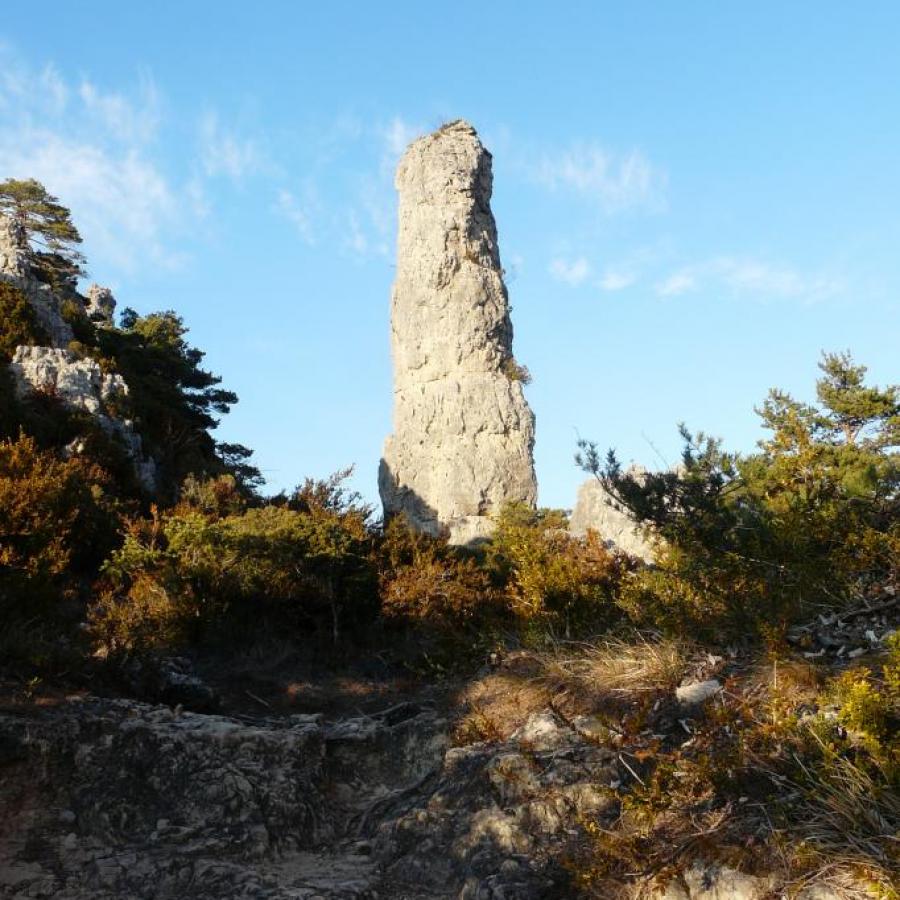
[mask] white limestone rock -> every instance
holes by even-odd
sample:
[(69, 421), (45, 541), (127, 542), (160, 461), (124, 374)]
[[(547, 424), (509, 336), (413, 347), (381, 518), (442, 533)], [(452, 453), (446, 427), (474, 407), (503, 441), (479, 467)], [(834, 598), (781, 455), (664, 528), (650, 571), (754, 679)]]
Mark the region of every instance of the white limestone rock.
[(649, 564), (654, 561), (654, 544), (636, 523), (631, 513), (614, 498), (595, 477), (580, 485), (575, 508), (570, 519), (570, 530), (576, 536), (583, 536), (590, 530), (596, 531), (609, 547), (617, 549), (636, 557)]
[[(156, 487), (156, 467), (154, 461), (144, 457), (141, 439), (130, 420), (116, 417), (109, 408), (109, 404), (127, 397), (129, 388), (120, 374), (104, 373), (99, 364), (91, 358), (79, 358), (71, 351), (48, 347), (19, 346), (16, 350), (9, 367), (15, 379), (18, 396), (24, 397), (33, 392), (50, 393), (69, 408), (90, 413), (107, 433), (116, 436), (124, 445), (135, 466), (135, 470), (143, 486), (151, 491)], [(77, 443), (71, 452), (78, 452)]]
[(128, 394), (128, 388), (120, 375), (104, 373), (96, 361), (89, 358), (80, 359), (71, 351), (47, 347), (20, 346), (16, 350), (10, 367), (16, 379), (18, 393), (22, 396), (32, 391), (52, 393), (71, 408), (83, 410), (96, 417), (105, 415), (105, 404)]
[(689, 681), (676, 688), (675, 695), (679, 704), (686, 707), (698, 706), (721, 692), (723, 686), (716, 678), (703, 681)]
[(534, 417), (524, 397), (522, 382), (510, 377), (514, 369), (508, 295), (502, 277), (496, 227), (490, 206), (492, 187), (491, 159), (471, 125), (458, 120), (412, 143), (399, 163), (395, 183), (400, 196), (397, 271), (392, 296), (391, 325), (394, 368), (394, 433), (387, 439), (379, 475), (379, 487), (386, 515), (404, 514), (413, 527), (435, 535), (448, 528), (452, 542), (465, 544), (491, 534), (492, 518), (506, 502), (536, 503), (536, 483), (533, 465)]
[(95, 323), (104, 327), (112, 327), (114, 323), (114, 315), (116, 307), (116, 301), (110, 289), (93, 283), (89, 288), (85, 307), (88, 317)]
[(0, 274), (13, 278), (26, 278), (29, 274), (29, 268), (27, 260), (27, 239), (25, 229), (13, 219), (7, 216), (0, 215)]
[(22, 291), (34, 311), (38, 323), (47, 334), (53, 347), (65, 349), (74, 338), (71, 327), (62, 317), (60, 300), (53, 293), (48, 285), (43, 284), (34, 277), (28, 259), (28, 245), (26, 232), (23, 227), (8, 216), (0, 215), (0, 279), (9, 282)]

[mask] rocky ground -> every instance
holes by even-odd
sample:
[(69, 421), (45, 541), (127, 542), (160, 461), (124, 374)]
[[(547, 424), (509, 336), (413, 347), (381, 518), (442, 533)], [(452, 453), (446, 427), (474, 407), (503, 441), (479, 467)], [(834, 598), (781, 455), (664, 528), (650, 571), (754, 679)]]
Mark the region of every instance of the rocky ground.
[[(342, 705), (322, 693), (324, 713), (297, 712), (277, 705), (274, 692), (239, 690), (233, 682), (212, 688), (196, 675), (189, 660), (170, 659), (127, 673), (135, 699), (50, 693), (0, 705), (0, 898), (93, 898), (266, 898), (360, 898), (504, 900), (579, 896), (564, 861), (585, 820), (611, 825), (617, 815), (616, 790), (641, 778), (642, 759), (614, 728), (615, 717), (583, 714), (572, 691), (536, 673), (534, 657), (524, 653), (497, 660), (470, 683), (442, 691), (420, 686), (345, 693)], [(701, 653), (691, 660), (678, 690), (659, 695), (647, 714), (645, 736), (664, 746), (690, 741), (693, 717), (703, 715), (699, 704), (717, 696), (740, 661)], [(749, 899), (782, 896), (773, 878), (695, 862), (664, 888), (635, 882), (633, 893), (657, 894), (672, 900), (737, 897)], [(889, 627), (887, 612), (878, 610), (794, 635), (811, 654), (842, 639)], [(820, 900), (843, 895), (818, 886), (799, 895)]]

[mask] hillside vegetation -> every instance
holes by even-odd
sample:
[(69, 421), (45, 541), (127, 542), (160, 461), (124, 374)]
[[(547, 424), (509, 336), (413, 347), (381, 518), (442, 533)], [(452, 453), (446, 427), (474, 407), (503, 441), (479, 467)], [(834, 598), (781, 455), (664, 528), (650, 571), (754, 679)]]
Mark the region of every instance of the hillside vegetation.
[[(614, 814), (580, 820), (563, 860), (577, 889), (600, 897), (636, 875), (671, 873), (701, 851), (738, 866), (763, 861), (799, 884), (827, 867), (894, 897), (900, 823), (900, 640), (894, 630), (900, 577), (900, 386), (875, 387), (848, 353), (824, 354), (812, 404), (773, 390), (757, 410), (767, 434), (754, 453), (733, 453), (720, 440), (682, 428), (685, 452), (677, 469), (637, 476), (587, 441), (579, 446), (578, 462), (630, 511), (656, 544), (656, 564), (649, 566), (607, 547), (600, 535), (570, 536), (564, 511), (510, 506), (499, 513), (493, 539), (471, 550), (412, 532), (400, 518), (384, 523), (346, 484), (348, 471), (269, 497), (245, 447), (215, 441), (215, 427), (238, 398), (202, 367), (203, 353), (189, 344), (185, 322), (172, 310), (143, 315), (126, 308), (115, 326), (98, 325), (74, 302), (65, 309), (76, 338), (70, 350), (124, 376), (130, 391), (118, 415), (133, 421), (160, 473), (155, 491), (140, 487), (123, 447), (85, 412), (74, 412), (50, 394), (17, 395), (8, 365), (17, 347), (47, 342), (28, 298), (10, 281), (0, 281), (0, 660), (4, 676), (23, 685), (111, 677), (135, 660), (168, 654), (249, 653), (276, 640), (302, 646), (327, 668), (374, 655), (418, 679), (462, 681), (516, 652), (529, 661), (521, 708), (559, 701), (562, 715), (595, 715), (628, 764), (625, 782), (605, 786)], [(493, 674), (460, 713), (455, 736), (460, 743), (504, 741), (509, 733), (508, 687), (491, 694)], [(719, 685), (702, 712), (672, 716), (671, 695), (684, 677), (701, 671)], [(53, 246), (32, 251), (49, 278), (72, 278), (83, 262)], [(823, 637), (860, 618), (877, 623), (863, 645), (836, 649)]]

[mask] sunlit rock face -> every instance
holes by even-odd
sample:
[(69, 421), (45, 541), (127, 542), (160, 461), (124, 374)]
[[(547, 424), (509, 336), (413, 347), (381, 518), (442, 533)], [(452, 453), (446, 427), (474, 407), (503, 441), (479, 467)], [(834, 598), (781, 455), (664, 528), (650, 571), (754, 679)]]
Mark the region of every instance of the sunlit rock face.
[[(18, 395), (23, 399), (32, 393), (45, 393), (56, 398), (68, 409), (86, 412), (94, 417), (103, 430), (120, 441), (134, 464), (137, 476), (144, 488), (152, 492), (156, 486), (156, 466), (154, 460), (144, 457), (141, 438), (134, 428), (133, 422), (118, 415), (115, 409), (128, 398), (128, 387), (121, 375), (114, 373), (105, 373), (94, 359), (80, 358), (70, 351), (49, 347), (20, 346), (16, 350), (9, 367), (14, 378)], [(80, 443), (77, 439), (67, 449), (72, 453), (80, 453)]]
[[(655, 543), (637, 523), (631, 513), (594, 477), (583, 483), (579, 488), (576, 505), (570, 521), (570, 529), (575, 536), (582, 537), (590, 530), (597, 532), (609, 548), (619, 550), (636, 557), (649, 564), (654, 561)], [(639, 475), (641, 470), (629, 470)]]
[(502, 276), (495, 221), (491, 209), (492, 178), (491, 159), (471, 124), (458, 120), (412, 143), (399, 163), (395, 183), (400, 196), (397, 271), (392, 296), (391, 331), (394, 372), (394, 432), (386, 441), (379, 477), (380, 492), (386, 515), (404, 514), (413, 527), (435, 535), (447, 528), (454, 543), (468, 543), (490, 534), (493, 516), (506, 502), (536, 503), (536, 484), (533, 463), (534, 417), (525, 399), (512, 354), (512, 329), (507, 291)]
[(116, 301), (110, 289), (93, 283), (88, 291), (85, 309), (90, 320), (101, 327), (112, 327), (114, 323), (114, 317), (116, 306)]
[(53, 347), (66, 348), (73, 339), (72, 329), (62, 316), (60, 298), (54, 294), (48, 285), (42, 283), (34, 277), (28, 257), (28, 243), (26, 231), (22, 225), (10, 217), (0, 214), (0, 279), (12, 283), (24, 294), (32, 308), (38, 323), (48, 336)]

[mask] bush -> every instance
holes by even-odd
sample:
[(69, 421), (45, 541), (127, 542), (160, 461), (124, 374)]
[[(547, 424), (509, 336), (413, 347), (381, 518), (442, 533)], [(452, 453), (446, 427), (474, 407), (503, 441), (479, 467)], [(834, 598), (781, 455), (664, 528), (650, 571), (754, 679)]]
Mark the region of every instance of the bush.
[(321, 500), (322, 496), (334, 498), (321, 483), (310, 483), (309, 497), (301, 489), (295, 510), (288, 502), (241, 510), (232, 482), (222, 479), (204, 485), (190, 482), (179, 507), (131, 523), (124, 545), (104, 565), (105, 593), (91, 615), (95, 633), (102, 643), (129, 650), (163, 643), (197, 641), (213, 633), (273, 626), (307, 633), (328, 631), (335, 644), (347, 632), (372, 621), (377, 611), (375, 572), (369, 561), (371, 539), (367, 525), (368, 510), (342, 498), (337, 507)]
[(724, 452), (718, 440), (681, 429), (685, 444), (680, 469), (637, 477), (622, 471), (613, 452), (601, 463), (595, 446), (582, 441), (578, 459), (643, 524), (650, 525), (666, 544), (657, 569), (638, 573), (624, 588), (622, 602), (630, 615), (645, 623), (719, 637), (778, 628), (818, 607), (860, 603), (872, 586), (898, 578), (900, 555), (900, 387), (875, 388), (864, 385), (865, 370), (845, 355), (825, 355), (820, 366), (824, 375), (817, 383), (818, 405), (805, 405), (774, 389), (758, 412), (771, 436), (760, 442), (760, 452), (745, 456)]
[(38, 322), (33, 309), (26, 296), (17, 288), (8, 282), (0, 281), (0, 361), (11, 361), (17, 346), (47, 345), (50, 339)]
[(615, 614), (614, 595), (625, 564), (611, 555), (597, 534), (591, 531), (586, 538), (575, 538), (568, 532), (568, 519), (562, 511), (545, 509), (535, 510), (523, 505), (509, 505), (502, 510), (491, 546), (492, 564), (506, 584), (512, 609), (521, 622), (542, 623), (562, 630), (567, 638), (577, 631), (591, 630), (610, 623)]
[(75, 595), (93, 575), (102, 560), (116, 545), (119, 522), (116, 504), (111, 495), (110, 478), (97, 466), (78, 458), (64, 460), (53, 452), (40, 450), (32, 438), (24, 437), (0, 444), (0, 614), (5, 619), (52, 615), (58, 601)]
[(76, 297), (68, 297), (61, 304), (61, 316), (71, 327), (74, 338), (70, 345), (70, 349), (83, 356), (88, 350), (97, 347), (97, 331), (90, 319), (82, 302)]
[(379, 585), (382, 612), (389, 619), (429, 625), (449, 632), (484, 621), (487, 616), (498, 612), (498, 595), (487, 572), (473, 559), (449, 546), (445, 538), (436, 538), (414, 532), (404, 518), (392, 517), (386, 527), (379, 551)]
[(504, 361), (502, 368), (502, 372), (510, 381), (519, 382), (526, 386), (531, 384), (532, 378), (530, 371), (527, 367), (517, 362), (514, 358), (510, 357)]

